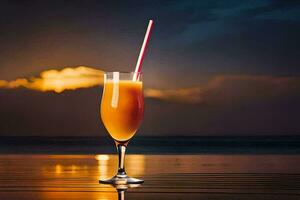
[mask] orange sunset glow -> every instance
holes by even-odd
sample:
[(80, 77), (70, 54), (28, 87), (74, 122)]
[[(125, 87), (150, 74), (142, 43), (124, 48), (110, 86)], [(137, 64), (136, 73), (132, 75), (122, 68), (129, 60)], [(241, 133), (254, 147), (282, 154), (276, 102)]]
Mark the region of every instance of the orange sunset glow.
[[(215, 101), (214, 94), (224, 95), (224, 92), (220, 92), (231, 88), (229, 93), (227, 91), (226, 97), (231, 96), (235, 98), (255, 98), (262, 95), (265, 96), (275, 96), (285, 91), (286, 92), (300, 85), (300, 79), (296, 77), (291, 77), (264, 75), (248, 75), (239, 74), (235, 75), (217, 75), (213, 76), (205, 83), (190, 87), (169, 89), (149, 88), (145, 88), (144, 93), (146, 97), (171, 102), (194, 104), (210, 101)], [(54, 69), (47, 70), (40, 73), (40, 76), (27, 78), (19, 78), (10, 81), (4, 80), (0, 80), (0, 88), (7, 89), (13, 89), (22, 87), (33, 90), (44, 92), (50, 92), (61, 93), (68, 90), (75, 90), (85, 88), (90, 88), (103, 85), (103, 77), (104, 71), (96, 68), (84, 66), (79, 66), (77, 67), (66, 67), (60, 70)], [(251, 93), (250, 90), (246, 91), (242, 89), (236, 89), (240, 87), (252, 87), (255, 91), (257, 86), (266, 90), (264, 94), (258, 93)]]
[(53, 91), (57, 93), (60, 93), (66, 90), (73, 90), (81, 88), (87, 88), (92, 87), (103, 84), (103, 76), (104, 72), (90, 67), (80, 66), (73, 68), (68, 67), (61, 70), (55, 70), (55, 69), (43, 71), (40, 75), (40, 77), (21, 78), (11, 81), (0, 80), (0, 87), (5, 88), (14, 89), (12, 88), (24, 87), (30, 89), (46, 92), (44, 91)]

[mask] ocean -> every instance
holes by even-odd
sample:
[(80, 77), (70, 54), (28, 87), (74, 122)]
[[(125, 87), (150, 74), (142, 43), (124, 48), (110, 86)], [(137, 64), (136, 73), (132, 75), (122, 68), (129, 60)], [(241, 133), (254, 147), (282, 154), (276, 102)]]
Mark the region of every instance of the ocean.
[[(129, 144), (127, 150), (127, 154), (300, 154), (300, 136), (261, 136), (257, 137), (251, 136), (244, 137), (240, 136), (206, 137), (190, 137), (186, 136), (166, 137), (147, 137), (137, 136), (132, 139)], [(108, 137), (39, 137), (31, 136), (29, 137), (0, 137), (0, 154), (85, 154), (97, 154), (99, 153), (112, 154), (116, 153), (113, 140)]]

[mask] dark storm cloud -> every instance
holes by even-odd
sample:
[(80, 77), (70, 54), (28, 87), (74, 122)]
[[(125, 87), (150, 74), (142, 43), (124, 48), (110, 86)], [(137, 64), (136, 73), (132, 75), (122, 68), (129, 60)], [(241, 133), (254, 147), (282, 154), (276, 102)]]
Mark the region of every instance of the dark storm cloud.
[[(256, 21), (257, 20), (269, 19), (299, 21), (299, 14), (294, 11), (299, 11), (299, 4), (295, 1), (272, 1), (269, 0), (265, 1), (215, 1), (211, 2), (201, 1), (196, 2), (194, 1), (178, 1), (172, 5), (171, 4), (168, 13), (167, 11), (165, 20), (169, 21), (171, 26), (165, 27), (174, 31), (175, 39), (171, 41), (181, 43), (202, 41), (206, 39), (217, 35), (221, 35), (235, 31), (237, 31), (242, 27), (242, 24), (252, 20)], [(236, 26), (237, 23), (241, 26)], [(173, 24), (172, 22), (177, 22)]]
[[(197, 84), (197, 81), (205, 79), (213, 74), (226, 73), (231, 73), (277, 75), (299, 75), (300, 71), (297, 53), (299, 48), (300, 42), (298, 35), (300, 34), (300, 25), (299, 21), (300, 5), (299, 1), (195, 1), (173, 1), (161, 14), (158, 22), (155, 28), (158, 33), (155, 36), (155, 40), (160, 40), (153, 43), (152, 54), (158, 60), (148, 60), (147, 63), (152, 70), (145, 69), (148, 74), (154, 74), (161, 79), (164, 77), (173, 77), (169, 83), (173, 86), (174, 79), (182, 85)], [(160, 85), (154, 85), (156, 88)]]
[[(295, 53), (298, 49), (300, 29), (299, 20), (299, 1), (274, 1), (268, 0), (254, 1), (130, 1), (1, 1), (0, 11), (0, 40), (1, 44), (0, 71), (2, 79), (13, 79), (19, 76), (27, 76), (34, 72), (56, 67), (83, 65), (98, 66), (107, 70), (131, 70), (134, 66), (141, 43), (147, 20), (152, 17), (155, 21), (155, 27), (144, 66), (145, 73), (148, 78), (148, 84), (155, 87), (165, 86), (170, 83), (177, 88), (181, 84), (189, 84), (194, 83), (196, 79), (205, 79), (210, 73), (251, 73), (287, 75), (299, 74), (299, 62)], [(174, 80), (178, 80), (184, 71), (189, 71), (191, 77), (175, 84)], [(154, 77), (160, 80), (151, 81)]]
[[(176, 32), (170, 40), (167, 40), (174, 49), (171, 54), (177, 55), (177, 59), (172, 64), (177, 65), (181, 72), (185, 69), (193, 69), (197, 75), (211, 73), (229, 73), (233, 72), (240, 73), (263, 74), (292, 75), (299, 74), (299, 60), (297, 54), (300, 43), (298, 35), (300, 34), (299, 11), (299, 2), (295, 1), (286, 2), (276, 1), (228, 1), (222, 1), (221, 5), (215, 4), (206, 7), (200, 4), (198, 5), (188, 4), (185, 8), (186, 13), (194, 13), (188, 11), (191, 9), (198, 13), (203, 13), (202, 9), (205, 8), (205, 16), (211, 16), (206, 18), (195, 17), (192, 21), (183, 19), (182, 24), (186, 24), (184, 30), (180, 32)], [(195, 80), (195, 77), (190, 78)]]

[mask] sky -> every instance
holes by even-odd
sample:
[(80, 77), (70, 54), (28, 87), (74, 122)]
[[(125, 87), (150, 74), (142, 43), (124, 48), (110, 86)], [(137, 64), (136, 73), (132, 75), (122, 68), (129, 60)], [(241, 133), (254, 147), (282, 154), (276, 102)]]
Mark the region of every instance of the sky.
[(82, 136), (89, 135), (104, 136), (106, 133), (99, 116), (99, 106), (102, 90), (102, 75), (104, 71), (133, 71), (149, 19), (154, 19), (154, 28), (143, 65), (143, 75), (145, 90), (145, 117), (139, 135), (300, 135), (299, 115), (300, 111), (300, 76), (299, 60), (300, 30), (300, 1), (261, 0), (257, 1), (185, 1), (155, 1), (78, 1), (1, 1), (0, 7), (0, 135)]

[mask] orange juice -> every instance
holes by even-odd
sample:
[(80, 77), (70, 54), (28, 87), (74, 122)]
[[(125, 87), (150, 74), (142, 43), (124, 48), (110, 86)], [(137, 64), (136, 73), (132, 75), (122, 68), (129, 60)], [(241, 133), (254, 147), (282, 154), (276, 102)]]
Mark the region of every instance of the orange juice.
[(110, 80), (105, 81), (103, 95), (101, 105), (101, 117), (105, 127), (114, 140), (121, 142), (125, 142), (129, 140), (135, 133), (139, 127), (141, 123), (143, 117), (144, 109), (144, 100), (143, 96), (142, 83), (141, 81), (121, 80), (116, 81)]

